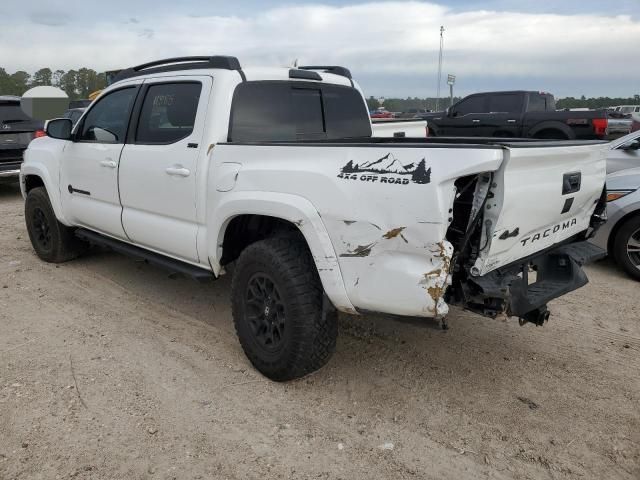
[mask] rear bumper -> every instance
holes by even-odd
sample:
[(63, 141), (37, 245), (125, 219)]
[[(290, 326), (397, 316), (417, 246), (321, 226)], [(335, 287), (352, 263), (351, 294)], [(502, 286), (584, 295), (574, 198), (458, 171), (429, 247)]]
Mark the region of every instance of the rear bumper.
[(10, 170), (0, 171), (0, 178), (12, 177), (16, 177), (19, 176), (20, 170), (21, 169), (14, 169)]
[(15, 181), (19, 176), (22, 160), (20, 159), (19, 161), (0, 163), (0, 182)]
[[(468, 278), (470, 289), (473, 293), (471, 302), (466, 307), (487, 316), (494, 316), (502, 311), (509, 315), (527, 319), (538, 312), (545, 312), (547, 303), (552, 300), (588, 284), (588, 279), (581, 267), (585, 264), (603, 258), (606, 254), (605, 250), (587, 241), (581, 241), (560, 246), (528, 259), (524, 259), (493, 271), (481, 277)], [(532, 281), (533, 276), (537, 277)]]

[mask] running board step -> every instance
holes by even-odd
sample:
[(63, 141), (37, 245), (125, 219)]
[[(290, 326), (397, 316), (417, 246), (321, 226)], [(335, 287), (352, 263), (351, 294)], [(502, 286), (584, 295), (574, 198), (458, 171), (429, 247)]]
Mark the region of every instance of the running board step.
[(173, 274), (179, 273), (187, 276), (202, 282), (215, 279), (215, 277), (212, 272), (165, 256), (100, 234), (95, 232), (80, 228), (75, 231), (75, 235), (79, 238), (92, 244), (109, 248), (115, 251), (136, 259), (144, 261), (164, 269)]

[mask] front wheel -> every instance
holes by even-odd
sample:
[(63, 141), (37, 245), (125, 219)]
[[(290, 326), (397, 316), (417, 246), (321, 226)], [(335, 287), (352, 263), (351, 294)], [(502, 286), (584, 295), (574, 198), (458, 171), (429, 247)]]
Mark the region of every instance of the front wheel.
[(617, 263), (632, 277), (637, 280), (640, 280), (640, 215), (627, 220), (618, 230), (612, 243), (612, 253)]
[(37, 187), (28, 192), (25, 204), (25, 218), (28, 234), (34, 249), (39, 258), (49, 263), (60, 263), (73, 259), (84, 250), (85, 246), (81, 241), (74, 236), (72, 229), (62, 224), (57, 220), (45, 188)]
[(323, 309), (323, 289), (312, 258), (304, 241), (295, 235), (272, 237), (252, 244), (243, 251), (234, 269), (232, 285), (232, 309), (235, 328), (244, 352), (257, 370), (270, 379), (280, 381), (295, 379), (317, 370), (327, 363), (335, 350), (337, 335), (337, 313)]

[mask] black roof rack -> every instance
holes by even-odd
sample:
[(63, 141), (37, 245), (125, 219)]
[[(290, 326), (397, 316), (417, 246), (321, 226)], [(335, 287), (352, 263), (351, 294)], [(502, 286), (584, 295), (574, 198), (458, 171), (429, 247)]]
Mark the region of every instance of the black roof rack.
[(321, 70), (325, 72), (342, 76), (347, 78), (351, 80), (352, 78), (351, 72), (347, 68), (340, 66), (299, 66), (298, 69), (305, 70)]
[(241, 67), (238, 58), (231, 56), (187, 56), (183, 57), (176, 57), (150, 62), (123, 70), (115, 76), (114, 81), (115, 82), (129, 78), (147, 74), (192, 69), (202, 69), (211, 68), (215, 69), (236, 70), (240, 71)]

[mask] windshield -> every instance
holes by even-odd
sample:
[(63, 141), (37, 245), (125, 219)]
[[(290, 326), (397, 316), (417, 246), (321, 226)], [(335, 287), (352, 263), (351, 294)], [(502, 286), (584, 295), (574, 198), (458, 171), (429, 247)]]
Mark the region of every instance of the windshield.
[(609, 148), (613, 150), (618, 148), (629, 143), (634, 140), (640, 138), (640, 129), (639, 131), (633, 132), (629, 134), (614, 140), (609, 144), (610, 146)]

